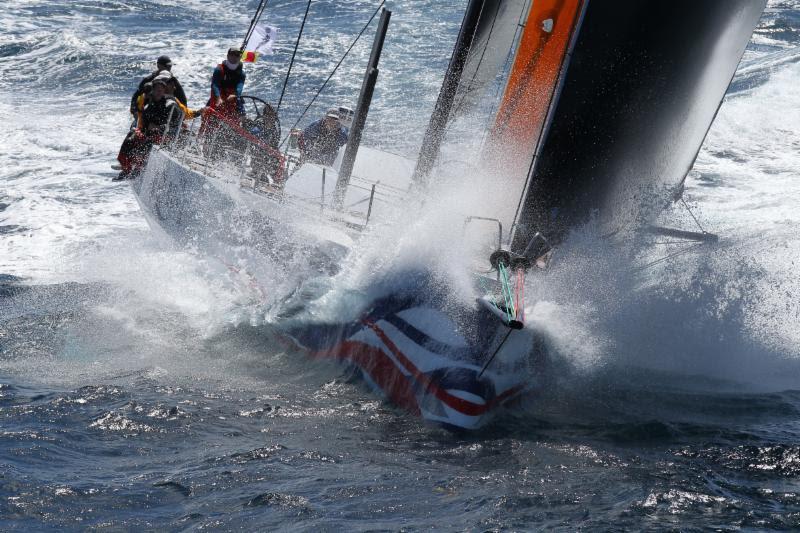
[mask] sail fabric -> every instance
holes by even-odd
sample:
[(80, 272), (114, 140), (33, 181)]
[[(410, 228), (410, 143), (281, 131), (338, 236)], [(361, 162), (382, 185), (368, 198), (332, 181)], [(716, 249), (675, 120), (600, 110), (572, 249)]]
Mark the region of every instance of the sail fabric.
[[(538, 57), (521, 51), (509, 85), (497, 127), (507, 141), (531, 142), (527, 149), (535, 149), (511, 248), (524, 249), (529, 239), (539, 231), (552, 242), (564, 238), (572, 229), (590, 221), (604, 233), (648, 223), (650, 217), (666, 205), (691, 168), (765, 6), (767, 0), (616, 0), (612, 1), (587, 1), (569, 51), (569, 61), (559, 61), (557, 52), (548, 62), (546, 43)], [(553, 80), (555, 91), (541, 84), (547, 79)], [(518, 63), (528, 56), (530, 68)], [(566, 7), (575, 1), (552, 2)], [(553, 35), (559, 30), (558, 21), (554, 22)], [(566, 44), (568, 37), (563, 34), (559, 38)], [(543, 132), (537, 141), (536, 127)]]
[(489, 143), (490, 149), (502, 151), (502, 157), (514, 164), (513, 174), (524, 174), (518, 178), (524, 179), (530, 166), (534, 151), (544, 123), (567, 52), (570, 40), (578, 21), (583, 0), (535, 0), (531, 7), (495, 120)]
[(520, 26), (530, 5), (530, 0), (484, 0), (481, 13), (474, 33), (472, 43), (461, 75), (451, 119), (470, 112), (477, 106), (479, 100), (485, 96), (489, 88), (493, 87), (509, 56)]

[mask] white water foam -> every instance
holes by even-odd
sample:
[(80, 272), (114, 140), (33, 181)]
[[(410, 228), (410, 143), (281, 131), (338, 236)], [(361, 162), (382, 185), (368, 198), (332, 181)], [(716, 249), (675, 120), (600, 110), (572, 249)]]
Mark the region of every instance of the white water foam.
[[(588, 235), (574, 237), (551, 272), (530, 281), (527, 294), (532, 322), (547, 332), (559, 354), (585, 372), (617, 362), (744, 379), (754, 370), (773, 375), (783, 372), (782, 360), (796, 357), (800, 340), (795, 263), (798, 253), (796, 208), (800, 195), (797, 185), (798, 109), (795, 85), (800, 73), (796, 64), (781, 60), (767, 83), (728, 99), (720, 113), (695, 168), (699, 177), (689, 180), (686, 197), (708, 229), (722, 233), (728, 247), (722, 252), (697, 252), (675, 260), (643, 276), (630, 274), (621, 258)], [(69, 279), (104, 281), (132, 297), (97, 309), (138, 335), (149, 328), (142, 318), (171, 312), (188, 318), (193, 335), (209, 335), (228, 324), (257, 322), (260, 310), (252, 305), (252, 295), (232, 278), (196, 258), (146, 244), (139, 256), (128, 249), (140, 247), (145, 224), (126, 185), (110, 188), (108, 165), (126, 129), (125, 98), (91, 98), (109, 87), (104, 74), (91, 89), (81, 88), (74, 99), (44, 94), (21, 115), (11, 95), (0, 98), (3, 121), (0, 178), (11, 204), (0, 215), (3, 225), (21, 228), (0, 237), (0, 271), (48, 282)], [(467, 275), (470, 265), (460, 241), (462, 214), (476, 214), (485, 204), (486, 190), (465, 183), (459, 163), (455, 191), (446, 187), (422, 210), (406, 212), (388, 232), (370, 236), (365, 249), (351, 258), (344, 273), (335, 280), (335, 289), (360, 289), (392, 267), (431, 268), (448, 283), (455, 299), (468, 302), (476, 295)], [(59, 86), (81, 69), (84, 54), (97, 53), (97, 44), (112, 38), (94, 18), (86, 28), (67, 14), (44, 27), (30, 23), (16, 31), (33, 33), (22, 41), (29, 46), (65, 24), (74, 28), (53, 43), (17, 57), (1, 70), (8, 80), (26, 86), (50, 54), (66, 50), (57, 67), (46, 71), (46, 80)], [(176, 51), (176, 69), (195, 102), (204, 99), (209, 69), (221, 49), (222, 37), (174, 35), (160, 30), (144, 42), (130, 41), (124, 48), (143, 63), (136, 76), (149, 69), (143, 59), (170, 47)], [(390, 45), (381, 83), (391, 79), (392, 70), (412, 78), (435, 93), (438, 78), (416, 64), (410, 72)], [(408, 86), (386, 83), (385, 98), (397, 104)], [(342, 297), (331, 315), (340, 319), (353, 313), (353, 301)], [(421, 35), (416, 17), (394, 19), (416, 39)], [(388, 131), (406, 119), (386, 112), (378, 116)], [(200, 2), (188, 5), (214, 22), (224, 20)], [(243, 15), (223, 18), (230, 28), (247, 23)], [(414, 49), (418, 60), (431, 52), (423, 46)], [(100, 63), (109, 66), (112, 58), (103, 54)], [(174, 1), (167, 7), (180, 14)]]
[[(656, 369), (683, 376), (699, 375), (733, 381), (756, 390), (795, 388), (800, 370), (800, 287), (796, 273), (799, 248), (797, 207), (800, 203), (799, 106), (794, 86), (800, 75), (800, 65), (779, 66), (766, 84), (728, 99), (718, 115), (687, 185), (685, 199), (706, 229), (721, 234), (721, 244), (691, 247), (652, 245), (640, 251), (634, 263), (587, 230), (576, 232), (558, 254), (552, 271), (532, 278), (527, 297), (541, 299), (528, 311), (532, 323), (548, 335), (558, 355), (582, 371), (609, 367)], [(663, 217), (673, 226), (696, 230), (692, 217), (678, 205)]]
[[(779, 65), (767, 83), (729, 98), (722, 108), (687, 185), (685, 199), (706, 229), (722, 234), (720, 244), (694, 247), (658, 245), (658, 239), (648, 239), (645, 247), (633, 253), (608, 242), (589, 229), (577, 230), (558, 252), (550, 272), (530, 273), (526, 291), (530, 325), (545, 334), (556, 356), (583, 374), (614, 368), (641, 368), (662, 371), (674, 376), (701, 376), (730, 381), (730, 386), (766, 390), (796, 387), (800, 361), (800, 308), (795, 270), (800, 244), (796, 236), (799, 223), (795, 214), (800, 198), (797, 149), (800, 124), (794, 81), (800, 77), (800, 65)], [(392, 227), (369, 237), (336, 282), (327, 300), (331, 317), (347, 316), (347, 309), (335, 303), (348, 302), (337, 289), (375, 291), (363, 296), (364, 302), (385, 292), (410, 290), (403, 279), (387, 280), (387, 273), (427, 269), (444, 282), (456, 300), (467, 304), (477, 296), (468, 274), (471, 264), (462, 237), (464, 214), (482, 214), (493, 194), (479, 185), (488, 181), (465, 172), (463, 163), (452, 164), (453, 176), (447, 176), (445, 165), (436, 180), (442, 190), (434, 190), (424, 206), (406, 207)], [(692, 217), (678, 204), (662, 217), (677, 228), (696, 229)]]

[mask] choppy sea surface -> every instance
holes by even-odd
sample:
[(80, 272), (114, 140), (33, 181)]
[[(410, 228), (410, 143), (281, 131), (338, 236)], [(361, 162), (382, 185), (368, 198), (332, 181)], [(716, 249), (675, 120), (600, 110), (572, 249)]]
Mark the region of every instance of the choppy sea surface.
[[(800, 235), (800, 1), (771, 1), (689, 179), (685, 197), (702, 226), (723, 235), (721, 245), (659, 262), (658, 250), (647, 252), (654, 267), (632, 272), (621, 258), (586, 245), (591, 236), (577, 236), (555, 271), (530, 289), (538, 295), (530, 316), (550, 333), (561, 373), (548, 390), (481, 432), (464, 436), (433, 428), (379, 400), (341, 367), (311, 361), (279, 344), (263, 321), (264, 302), (201, 255), (169, 246), (149, 229), (128, 186), (112, 184), (110, 164), (128, 127), (128, 95), (160, 54), (169, 53), (194, 108), (206, 102), (210, 72), (229, 45), (239, 44), (257, 1), (9, 0), (0, 13), (0, 485), (0, 528), (7, 530), (85, 529), (406, 530), (800, 529), (800, 283), (797, 275)], [(414, 157), (464, 10), (464, 1), (399, 0), (390, 4), (394, 12), (365, 143)], [(315, 1), (282, 109), (284, 128), (292, 123), (374, 9), (375, 1)], [(265, 15), (281, 32), (277, 54), (249, 69), (248, 92), (276, 100), (305, 3), (274, 1)], [(360, 42), (311, 113), (355, 98), (370, 42)], [(278, 300), (282, 273), (276, 272), (273, 300)], [(693, 224), (687, 213), (668, 215)]]

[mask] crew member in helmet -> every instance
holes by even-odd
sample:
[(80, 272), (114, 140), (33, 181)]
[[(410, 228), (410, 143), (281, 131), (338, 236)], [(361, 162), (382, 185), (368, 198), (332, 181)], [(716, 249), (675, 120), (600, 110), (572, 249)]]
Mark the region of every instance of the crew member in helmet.
[(244, 105), (240, 98), (242, 93), (246, 77), (241, 60), (241, 50), (237, 47), (231, 47), (228, 51), (226, 59), (214, 69), (211, 82), (211, 96), (207, 106), (224, 115), (238, 118), (245, 115)]
[(299, 139), (299, 146), (302, 158), (312, 162), (331, 166), (335, 161), (340, 147), (346, 144), (348, 140), (348, 130), (341, 125), (338, 108), (330, 108), (326, 113), (325, 117), (309, 125), (302, 133)]
[[(137, 89), (131, 98), (130, 109), (131, 114), (137, 117), (140, 110), (138, 105), (140, 97), (149, 93), (150, 85), (154, 79), (165, 71), (171, 73), (172, 63), (170, 57), (163, 55), (157, 59), (157, 69), (153, 72), (141, 80)], [(173, 76), (175, 87), (174, 97), (184, 105), (188, 105), (185, 93), (179, 81)]]

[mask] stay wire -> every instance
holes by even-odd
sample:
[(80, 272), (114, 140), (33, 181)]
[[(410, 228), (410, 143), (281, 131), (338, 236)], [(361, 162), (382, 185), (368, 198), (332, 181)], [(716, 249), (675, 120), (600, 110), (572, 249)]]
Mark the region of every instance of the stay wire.
[(704, 235), (706, 232), (698, 220), (693, 213), (691, 209), (686, 202), (682, 196), (680, 200), (685, 208), (692, 218), (697, 226)]
[(505, 336), (491, 356), (484, 365), (478, 375), (478, 380), (482, 376), (492, 362), (514, 330), (511, 328), (509, 328)]
[(276, 109), (276, 114), (280, 111), (280, 107), (287, 87), (288, 82), (295, 59), (299, 45), (307, 19), (312, 0), (308, 0), (304, 16), (300, 28), (293, 52), (290, 62)]
[(241, 46), (241, 50), (244, 51), (245, 48), (252, 34), (252, 33), (264, 10), (267, 6), (269, 0), (261, 0), (252, 20), (249, 27), (243, 42)]
[(300, 116), (289, 130), (289, 134), (284, 137), (279, 146), (282, 146), (287, 140), (291, 134), (291, 131), (294, 130), (320, 95), (337, 71), (359, 40), (363, 34), (370, 25), (385, 3), (385, 0), (382, 0), (368, 21), (364, 26), (341, 58), (333, 69), (328, 77), (318, 90), (314, 96), (304, 109)]
[(509, 321), (513, 319), (512, 312), (514, 308), (513, 296), (511, 292), (509, 278), (504, 263), (500, 262), (498, 265), (501, 276), (501, 287), (505, 302), (506, 314)]

